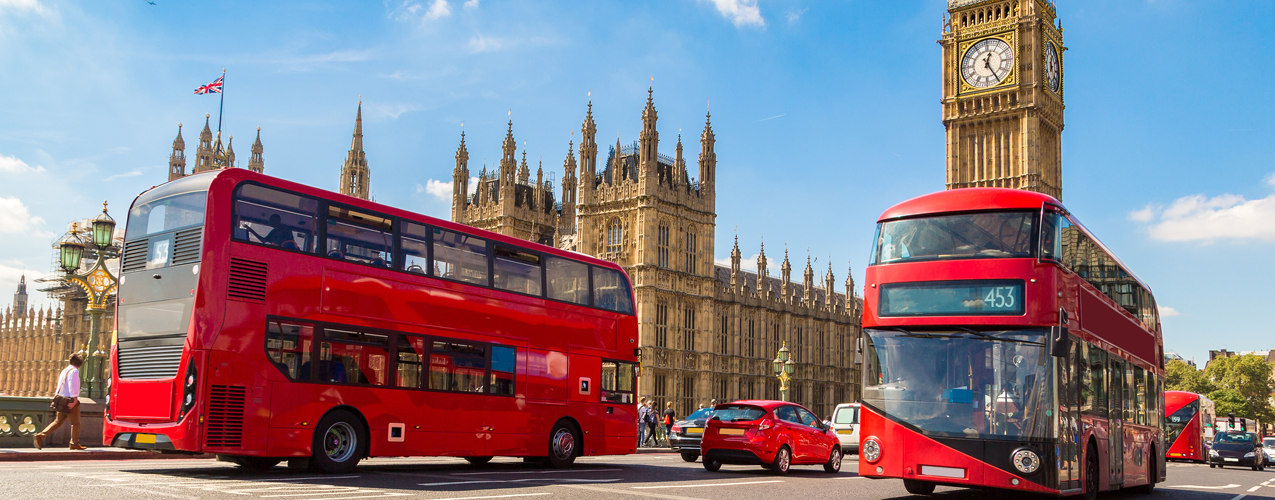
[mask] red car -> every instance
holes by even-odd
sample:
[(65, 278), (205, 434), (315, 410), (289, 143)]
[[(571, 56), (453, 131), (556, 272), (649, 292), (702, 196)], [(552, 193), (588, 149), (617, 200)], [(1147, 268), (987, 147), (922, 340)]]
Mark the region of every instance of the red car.
[(806, 408), (790, 402), (763, 400), (745, 400), (716, 406), (713, 416), (707, 423), (701, 444), (704, 469), (717, 472), (723, 464), (756, 464), (780, 474), (786, 474), (791, 465), (809, 465), (822, 464), (827, 472), (839, 472), (843, 455), (838, 439), (831, 429)]

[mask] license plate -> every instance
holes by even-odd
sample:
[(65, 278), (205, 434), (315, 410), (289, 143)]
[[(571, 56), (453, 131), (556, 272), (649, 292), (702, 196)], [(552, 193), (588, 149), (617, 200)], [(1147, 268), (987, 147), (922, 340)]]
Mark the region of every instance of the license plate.
[(854, 429), (840, 429), (842, 430), (837, 430), (837, 434), (842, 434), (849, 435), (854, 433)]
[(1240, 460), (1237, 458), (1224, 458), (1224, 461), (1231, 462), (1237, 462)]
[(702, 428), (689, 428), (685, 430), (686, 434), (702, 434), (704, 433), (704, 429)]
[(719, 434), (724, 435), (744, 435), (746, 430), (742, 429), (726, 428), (724, 429), (719, 429)]
[(134, 442), (139, 444), (143, 443), (150, 444), (156, 444), (156, 434), (140, 434), (140, 433), (135, 436)]

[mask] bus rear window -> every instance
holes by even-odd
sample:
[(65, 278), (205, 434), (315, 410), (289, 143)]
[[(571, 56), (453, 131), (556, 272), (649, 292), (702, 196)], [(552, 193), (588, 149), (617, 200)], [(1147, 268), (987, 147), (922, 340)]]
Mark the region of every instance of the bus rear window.
[(714, 417), (726, 422), (737, 422), (754, 421), (759, 419), (765, 415), (766, 411), (762, 408), (749, 405), (727, 404), (717, 406), (714, 413)]
[(870, 264), (880, 264), (909, 261), (984, 258), (1013, 258), (1033, 256), (1032, 243), (1037, 212), (1022, 211), (1018, 212), (993, 212), (927, 217), (884, 222), (880, 225), (874, 250), (875, 260)]
[(593, 294), (594, 306), (604, 309), (627, 314), (633, 314), (633, 304), (627, 281), (622, 274), (616, 271), (595, 266), (592, 267), (593, 275)]

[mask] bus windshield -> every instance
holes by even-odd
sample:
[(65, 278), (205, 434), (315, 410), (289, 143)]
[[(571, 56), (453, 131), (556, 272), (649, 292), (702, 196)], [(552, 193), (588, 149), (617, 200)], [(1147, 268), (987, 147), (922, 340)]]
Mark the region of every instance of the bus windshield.
[(1199, 410), (1200, 403), (1198, 398), (1197, 398), (1179, 409), (1167, 417), (1165, 421), (1166, 432), (1166, 443), (1174, 443), (1183, 430)]
[(1010, 440), (1053, 437), (1048, 410), (1053, 385), (1050, 378), (1050, 358), (1045, 347), (1045, 330), (1039, 329), (994, 331), (918, 332), (865, 329), (868, 339), (866, 380), (863, 392), (863, 402), (932, 436), (998, 439)]
[(984, 258), (1033, 257), (1032, 245), (1035, 223), (1038, 212), (1014, 211), (1010, 212), (989, 212), (938, 216), (888, 221), (878, 225), (877, 236), (870, 265), (909, 261)]

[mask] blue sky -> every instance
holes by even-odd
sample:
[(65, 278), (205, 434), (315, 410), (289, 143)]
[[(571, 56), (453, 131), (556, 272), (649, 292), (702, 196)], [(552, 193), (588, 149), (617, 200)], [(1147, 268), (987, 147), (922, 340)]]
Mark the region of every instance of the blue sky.
[[(166, 180), (166, 163), (179, 121), (192, 155), (205, 112), (217, 117), (217, 97), (191, 94), (227, 69), (223, 131), (234, 136), (241, 164), (260, 126), (268, 174), (335, 189), (361, 94), (364, 104), (365, 143), (377, 201), (440, 217), (449, 215), (450, 199), (434, 195), (450, 177), (463, 121), (473, 172), (498, 160), (508, 118), (529, 159), (560, 178), (569, 140), (576, 139), (591, 91), (601, 144), (636, 140), (647, 87), (653, 84), (663, 151), (671, 155), (681, 127), (687, 156), (694, 159), (709, 101), (718, 142), (717, 259), (727, 258), (737, 228), (745, 261), (754, 261), (763, 236), (771, 259), (781, 259), (786, 241), (796, 268), (809, 252), (822, 272), (830, 261), (839, 284), (851, 263), (859, 286), (876, 216), (896, 202), (943, 188), (943, 128), (940, 121), (940, 31), (945, 2), (827, 2), (746, 0), (552, 3), (484, 0), (395, 0), (387, 2), (246, 2), (0, 0), (0, 230), (0, 293), (8, 295), (25, 267), (29, 279), (50, 270), (52, 241), (73, 219), (93, 216), (108, 199), (118, 220), (136, 193)], [(1267, 317), (1275, 275), (1275, 148), (1271, 147), (1275, 58), (1270, 50), (1275, 4), (1267, 2), (1188, 2), (1177, 0), (1099, 2), (1062, 0), (1058, 6), (1065, 37), (1066, 128), (1063, 134), (1064, 202), (1152, 288), (1163, 308), (1167, 348), (1204, 362), (1208, 349), (1250, 350), (1275, 348), (1275, 331)]]

